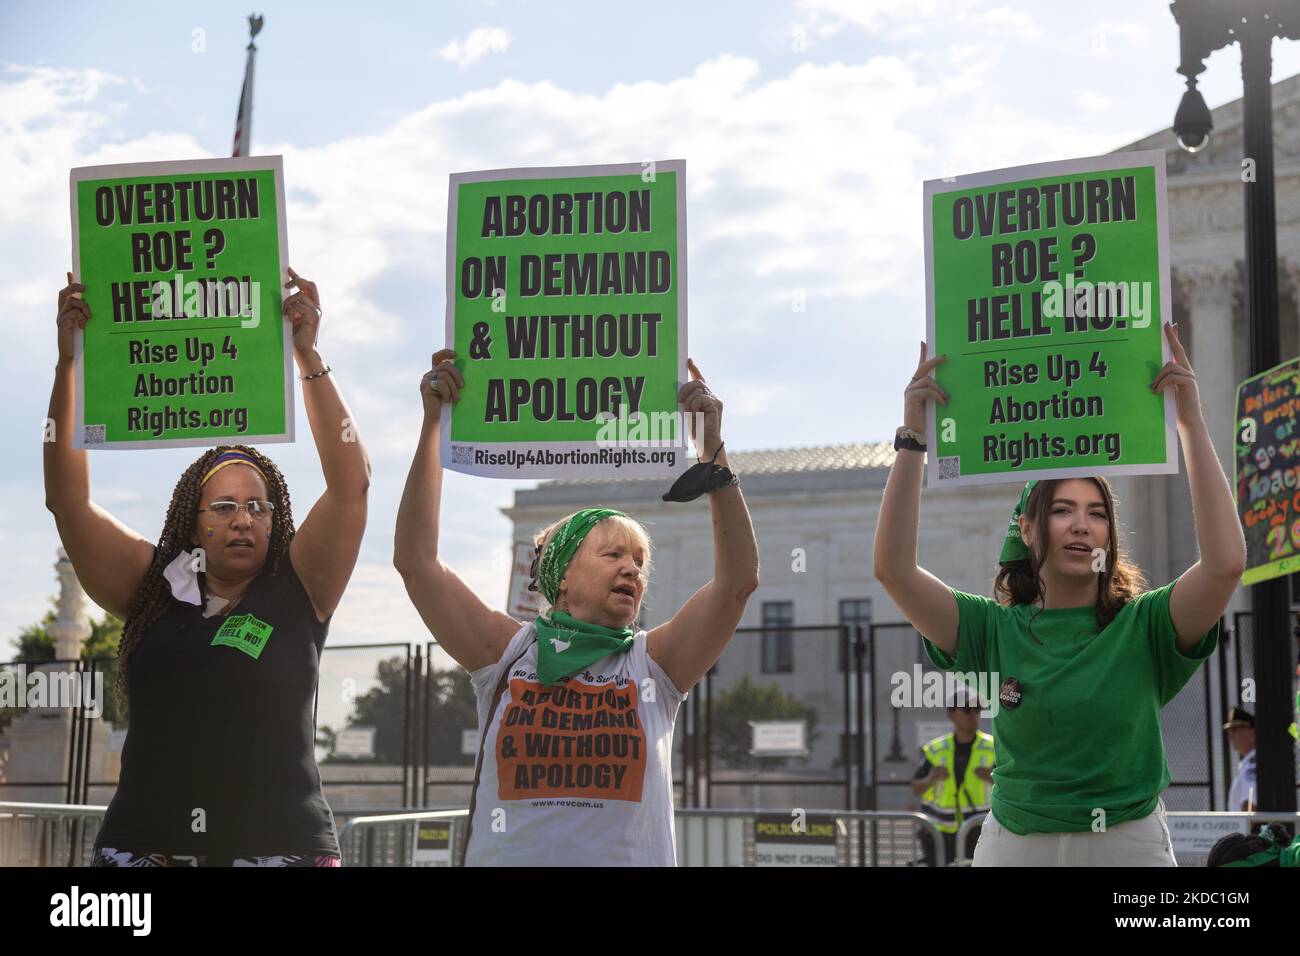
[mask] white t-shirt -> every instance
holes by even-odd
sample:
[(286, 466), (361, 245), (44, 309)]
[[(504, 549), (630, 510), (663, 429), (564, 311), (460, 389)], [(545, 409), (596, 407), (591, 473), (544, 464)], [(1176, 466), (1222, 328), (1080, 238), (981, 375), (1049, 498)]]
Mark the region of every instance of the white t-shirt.
[[(630, 652), (610, 655), (545, 689), (538, 676), (535, 626), (529, 621), (513, 636), (499, 662), (470, 673), (477, 696), (480, 741), (484, 754), (466, 866), (675, 866), (675, 844), (671, 757), (675, 717), (684, 696), (646, 651), (646, 631), (637, 632)], [(502, 670), (518, 658), (483, 743), (484, 725)]]

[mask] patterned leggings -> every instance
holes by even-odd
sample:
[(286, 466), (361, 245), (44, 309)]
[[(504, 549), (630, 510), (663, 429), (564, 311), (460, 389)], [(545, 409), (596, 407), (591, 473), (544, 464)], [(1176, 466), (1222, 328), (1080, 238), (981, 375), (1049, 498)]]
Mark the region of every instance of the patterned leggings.
[(108, 847), (95, 847), (91, 867), (204, 867), (223, 866), (246, 867), (341, 867), (340, 857), (326, 854), (307, 853), (229, 858), (217, 858), (204, 855), (187, 855), (156, 853), (144, 853)]

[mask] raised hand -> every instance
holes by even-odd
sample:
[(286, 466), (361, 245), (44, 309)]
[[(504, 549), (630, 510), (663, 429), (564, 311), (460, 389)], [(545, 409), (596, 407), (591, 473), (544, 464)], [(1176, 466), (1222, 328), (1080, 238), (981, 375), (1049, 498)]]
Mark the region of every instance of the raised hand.
[(1164, 324), (1164, 331), (1174, 358), (1160, 369), (1152, 385), (1152, 391), (1159, 392), (1171, 386), (1174, 390), (1176, 417), (1179, 425), (1190, 425), (1199, 420), (1201, 413), (1198, 385), (1185, 349), (1178, 337), (1176, 327), (1172, 324)]
[(293, 269), (289, 267), (290, 280), (285, 283), (286, 288), (297, 288), (283, 302), (282, 306), (285, 318), (291, 323), (294, 350), (300, 353), (310, 352), (316, 345), (322, 314), (318, 291), (315, 283), (300, 276)]
[(85, 286), (79, 283), (74, 283), (72, 273), (68, 271), (67, 278), (68, 285), (58, 293), (57, 327), (58, 331), (58, 353), (60, 359), (73, 359), (75, 355), (75, 331), (84, 329), (91, 316), (91, 310), (80, 294), (85, 291)]
[(937, 384), (932, 374), (935, 367), (946, 361), (946, 355), (927, 359), (927, 344), (922, 342), (920, 348), (920, 356), (917, 368), (904, 394), (904, 426), (920, 434), (924, 434), (927, 422), (926, 409), (926, 400), (933, 400), (943, 404), (947, 404), (948, 396)]
[(464, 380), (462, 374), (454, 365), (455, 352), (451, 349), (443, 349), (432, 354), (431, 370), (424, 375), (421, 381), (420, 389), (426, 415), (435, 416), (439, 414), (444, 403), (459, 401), (461, 391), (464, 387)]
[[(691, 436), (701, 457), (708, 459), (714, 455), (722, 442), (720, 432), (723, 403), (708, 387), (700, 371), (692, 359), (688, 358), (688, 370), (692, 378), (679, 389), (678, 401), (687, 415)], [(696, 423), (702, 418), (703, 435), (697, 435)]]

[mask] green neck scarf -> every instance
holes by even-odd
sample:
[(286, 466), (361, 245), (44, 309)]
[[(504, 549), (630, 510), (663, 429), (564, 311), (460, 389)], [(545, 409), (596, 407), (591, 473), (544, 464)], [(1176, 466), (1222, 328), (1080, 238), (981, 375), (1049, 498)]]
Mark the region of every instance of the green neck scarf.
[[(579, 620), (562, 611), (553, 610), (549, 615), (539, 615), (535, 622), (538, 644), (538, 674), (544, 686), (550, 686), (610, 654), (627, 652), (635, 641), (632, 628), (608, 628)], [(538, 588), (554, 608), (559, 598), (559, 585), (569, 564), (587, 535), (599, 521), (612, 516), (625, 516), (623, 512), (610, 509), (586, 509), (573, 515), (551, 539), (538, 560)]]
[(634, 631), (630, 628), (613, 629), (581, 621), (564, 612), (553, 611), (550, 616), (539, 616), (535, 622), (538, 644), (538, 674), (543, 685), (548, 687), (609, 655), (629, 652), (634, 642)]
[(1300, 836), (1288, 845), (1286, 838), (1286, 834), (1270, 825), (1263, 828), (1260, 835), (1270, 846), (1266, 849), (1239, 860), (1221, 865), (1225, 867), (1257, 867), (1275, 865), (1285, 868), (1300, 868)]

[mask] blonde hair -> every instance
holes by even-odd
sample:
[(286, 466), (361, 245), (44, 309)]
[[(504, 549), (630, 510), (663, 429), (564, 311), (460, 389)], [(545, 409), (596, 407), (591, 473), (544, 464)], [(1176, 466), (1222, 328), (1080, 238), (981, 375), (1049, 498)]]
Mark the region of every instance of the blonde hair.
[[(621, 545), (641, 548), (645, 554), (645, 562), (641, 570), (641, 576), (647, 591), (652, 567), (652, 542), (647, 532), (641, 523), (629, 517), (615, 515), (600, 520), (588, 534), (588, 538), (600, 532), (606, 537), (601, 540), (616, 539)], [(574, 516), (575, 512), (537, 531), (533, 539), (535, 547), (540, 546), (544, 549), (562, 526)], [(542, 601), (547, 604), (546, 599), (542, 594)]]

